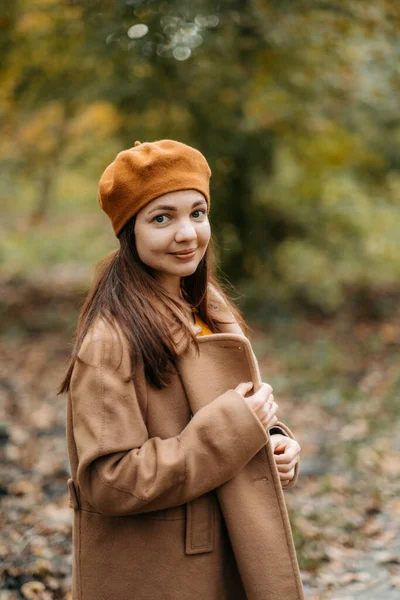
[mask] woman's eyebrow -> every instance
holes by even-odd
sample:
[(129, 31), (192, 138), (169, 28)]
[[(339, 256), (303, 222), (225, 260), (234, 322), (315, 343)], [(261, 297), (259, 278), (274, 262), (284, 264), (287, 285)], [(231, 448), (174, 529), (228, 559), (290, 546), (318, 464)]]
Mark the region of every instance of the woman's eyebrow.
[[(148, 215), (149, 215), (158, 210), (166, 210), (175, 211), (177, 210), (176, 207), (168, 205), (160, 205), (158, 206), (150, 211), (149, 211)], [(204, 200), (198, 200), (192, 205), (192, 209), (201, 204), (206, 204), (206, 201)]]

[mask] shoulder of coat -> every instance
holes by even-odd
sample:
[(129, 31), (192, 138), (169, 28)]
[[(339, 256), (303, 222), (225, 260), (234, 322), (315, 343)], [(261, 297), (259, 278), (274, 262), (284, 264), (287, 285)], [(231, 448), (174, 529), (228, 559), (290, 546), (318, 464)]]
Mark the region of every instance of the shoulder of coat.
[(210, 283), (208, 289), (210, 308), (214, 311), (218, 317), (222, 319), (227, 321), (227, 324), (236, 325), (239, 327), (235, 318), (229, 307), (227, 305), (225, 299), (221, 295), (219, 291)]
[(217, 290), (213, 284), (209, 283), (208, 286), (208, 291), (209, 301), (214, 305), (213, 308), (217, 310), (221, 310), (225, 307), (226, 309), (226, 304), (223, 298), (219, 292)]
[(115, 343), (119, 338), (123, 334), (120, 327), (114, 319), (111, 325), (103, 316), (97, 316), (93, 323), (91, 325), (88, 331), (88, 335), (89, 339), (94, 340), (100, 340), (106, 343)]
[(125, 350), (126, 339), (119, 325), (114, 321), (112, 325), (102, 317), (98, 316), (92, 324), (82, 342), (79, 355), (84, 360), (93, 364), (93, 360), (97, 364), (100, 362), (118, 365), (120, 362)]

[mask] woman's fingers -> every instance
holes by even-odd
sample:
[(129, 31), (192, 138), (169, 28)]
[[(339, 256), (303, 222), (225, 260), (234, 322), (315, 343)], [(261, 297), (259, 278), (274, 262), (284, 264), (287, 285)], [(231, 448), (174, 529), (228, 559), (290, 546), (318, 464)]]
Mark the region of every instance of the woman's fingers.
[(269, 400), (271, 395), (273, 391), (273, 389), (271, 385), (266, 383), (262, 383), (260, 387), (256, 393), (254, 395), (257, 400), (260, 404), (262, 406), (265, 402)]
[(242, 382), (237, 385), (235, 389), (236, 389), (237, 393), (238, 391), (241, 395), (245, 396), (245, 394), (249, 392), (253, 387), (253, 383), (251, 382)]
[[(276, 413), (278, 406), (274, 399), (273, 393), (273, 389), (271, 385), (263, 382), (255, 393), (248, 396), (248, 403), (259, 419), (266, 430), (269, 429), (278, 422), (278, 418), (276, 417)], [(249, 391), (244, 388), (245, 384), (240, 384), (235, 388), (246, 399), (244, 392)]]
[(265, 428), (269, 428), (275, 424), (278, 420), (276, 416), (276, 413), (278, 406), (275, 402), (270, 402), (266, 401), (262, 407), (262, 411), (260, 416), (263, 424)]
[(275, 454), (275, 460), (278, 465), (287, 465), (291, 463), (295, 458), (299, 456), (300, 450), (301, 449), (299, 445), (295, 440), (291, 440), (289, 443), (289, 440), (285, 448), (285, 452), (281, 454)]
[(273, 401), (273, 402), (266, 401), (264, 404), (264, 411), (266, 415), (268, 415), (275, 414), (278, 408), (278, 404)]
[(286, 473), (279, 473), (280, 480), (283, 481), (283, 482), (292, 480), (295, 474), (295, 472), (293, 468), (290, 472)]
[(273, 390), (272, 386), (270, 384), (266, 383), (262, 383), (260, 390), (264, 395), (265, 399), (266, 398), (272, 394)]
[(295, 466), (299, 461), (299, 456), (297, 456), (288, 464), (277, 464), (278, 471), (281, 473), (287, 473), (293, 470)]

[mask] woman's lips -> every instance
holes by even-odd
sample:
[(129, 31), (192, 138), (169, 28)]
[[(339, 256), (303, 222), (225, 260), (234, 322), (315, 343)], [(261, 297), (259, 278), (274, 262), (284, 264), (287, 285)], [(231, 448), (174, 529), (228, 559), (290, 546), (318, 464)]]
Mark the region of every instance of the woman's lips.
[(179, 259), (184, 260), (188, 260), (192, 258), (195, 254), (196, 253), (196, 249), (194, 249), (191, 253), (181, 254), (172, 253), (172, 255)]

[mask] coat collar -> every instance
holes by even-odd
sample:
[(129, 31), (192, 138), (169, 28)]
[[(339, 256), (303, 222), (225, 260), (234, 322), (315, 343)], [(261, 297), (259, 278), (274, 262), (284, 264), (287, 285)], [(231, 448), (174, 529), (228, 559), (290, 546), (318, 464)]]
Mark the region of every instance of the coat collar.
[[(193, 343), (187, 346), (180, 329), (175, 330), (173, 336), (178, 349), (177, 366), (182, 381), (189, 389), (193, 387), (191, 382), (193, 369), (193, 361), (196, 361), (196, 368), (209, 373), (214, 382), (225, 383), (229, 382), (227, 387), (241, 373), (244, 377), (243, 381), (253, 381), (255, 392), (260, 386), (262, 381), (258, 362), (249, 339), (245, 335), (232, 313), (228, 308), (222, 297), (216, 292), (215, 288), (211, 288), (210, 298), (213, 314), (225, 323), (220, 325), (222, 332), (198, 336), (199, 354), (197, 353)], [(198, 404), (197, 409), (205, 400), (204, 393), (200, 388), (199, 393), (199, 403), (195, 400), (193, 404)], [(226, 348), (230, 348), (229, 361), (225, 360), (227, 356)], [(215, 394), (222, 393), (226, 388), (221, 390), (215, 389)], [(221, 378), (222, 371), (225, 378)]]
[[(222, 297), (213, 286), (209, 285), (209, 300), (212, 305), (213, 312), (220, 320), (225, 322), (220, 325), (221, 333), (216, 333), (200, 336), (199, 339), (202, 343), (206, 343), (220, 340), (222, 335), (229, 339), (235, 339), (244, 343), (249, 343), (247, 338), (232, 313), (227, 307)], [(171, 334), (174, 343), (177, 349), (178, 356), (182, 355), (188, 350), (186, 346), (185, 337), (180, 325), (177, 324), (172, 327)], [(193, 331), (197, 334), (197, 326), (193, 323)]]

